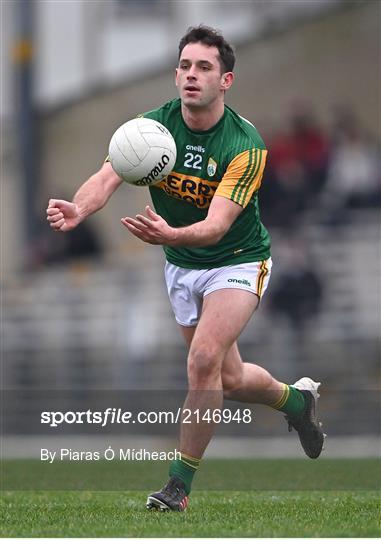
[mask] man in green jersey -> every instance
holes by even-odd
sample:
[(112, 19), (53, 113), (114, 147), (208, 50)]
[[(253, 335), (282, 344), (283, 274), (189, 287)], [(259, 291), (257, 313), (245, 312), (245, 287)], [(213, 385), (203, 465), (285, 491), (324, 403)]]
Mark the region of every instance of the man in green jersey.
[[(302, 445), (308, 457), (317, 458), (322, 450), (324, 438), (315, 410), (319, 384), (306, 377), (291, 385), (278, 381), (262, 367), (242, 361), (237, 344), (237, 339), (256, 309), (267, 286), (271, 270), (270, 245), (268, 233), (260, 221), (258, 207), (258, 192), (262, 179), (267, 153), (264, 143), (253, 125), (224, 104), (225, 94), (233, 84), (234, 50), (216, 30), (202, 25), (189, 30), (179, 43), (179, 61), (175, 77), (180, 97), (143, 116), (158, 120), (170, 130), (176, 140), (177, 158), (173, 171), (160, 183), (149, 188), (155, 210), (147, 206), (144, 214), (122, 218), (122, 223), (131, 233), (144, 242), (163, 245), (167, 260), (165, 274), (170, 301), (181, 332), (188, 347), (188, 377), (189, 391), (183, 408), (198, 413), (193, 422), (181, 424), (180, 445), (181, 458), (171, 463), (168, 482), (163, 489), (150, 495), (147, 501), (147, 508), (183, 511), (187, 506), (193, 476), (214, 431), (215, 423), (201, 420), (204, 412), (212, 413), (222, 407), (223, 396), (240, 401), (265, 404), (286, 414), (290, 426), (297, 430)], [(47, 211), (47, 218), (53, 230), (66, 232), (74, 228), (89, 215), (103, 207), (122, 181), (107, 162), (82, 185), (71, 202), (51, 198)]]

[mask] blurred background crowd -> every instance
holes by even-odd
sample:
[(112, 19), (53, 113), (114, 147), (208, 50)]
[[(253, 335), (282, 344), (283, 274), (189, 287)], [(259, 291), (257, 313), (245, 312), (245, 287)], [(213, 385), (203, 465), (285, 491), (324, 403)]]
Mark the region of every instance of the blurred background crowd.
[[(258, 127), (270, 151), (260, 194), (261, 216), (273, 239), (274, 272), (266, 300), (241, 337), (245, 360), (265, 365), (278, 377), (288, 381), (306, 375), (325, 381), (324, 411), (332, 435), (375, 437), (379, 436), (380, 324), (380, 212), (381, 200), (380, 142), (380, 4), (376, 1), (323, 0), (222, 2), (222, 10), (213, 2), (107, 0), (98, 2), (34, 1), (2, 1), (2, 49), (6, 56), (2, 66), (2, 274), (3, 302), (2, 345), (3, 383), (6, 387), (87, 388), (174, 388), (186, 385), (185, 352), (167, 301), (162, 273), (163, 261), (162, 249), (141, 244), (121, 227), (118, 218), (139, 212), (148, 201), (148, 190), (122, 185), (104, 210), (67, 235), (53, 234), (44, 219), (48, 198), (71, 198), (75, 190), (103, 162), (111, 134), (121, 123), (176, 96), (173, 78), (178, 41), (188, 26), (204, 23), (220, 28), (237, 49), (237, 80), (226, 102)], [(355, 420), (347, 415), (353, 399), (359, 408)], [(266, 434), (266, 424), (258, 422), (258, 433)]]

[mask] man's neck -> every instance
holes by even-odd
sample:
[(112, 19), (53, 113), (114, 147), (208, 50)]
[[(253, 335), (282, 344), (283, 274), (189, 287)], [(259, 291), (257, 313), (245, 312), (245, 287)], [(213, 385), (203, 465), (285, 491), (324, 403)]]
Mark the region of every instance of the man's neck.
[(182, 104), (182, 112), (183, 118), (187, 126), (191, 129), (197, 131), (206, 131), (210, 129), (215, 125), (216, 125), (223, 115), (224, 113), (224, 102), (221, 102), (218, 107), (214, 106), (212, 110), (195, 108), (190, 108)]

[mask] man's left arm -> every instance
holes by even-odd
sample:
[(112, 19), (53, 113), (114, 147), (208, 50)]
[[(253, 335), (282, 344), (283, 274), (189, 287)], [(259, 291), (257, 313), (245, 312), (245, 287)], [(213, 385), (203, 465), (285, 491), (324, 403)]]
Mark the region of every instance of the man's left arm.
[(171, 227), (162, 217), (157, 214), (147, 205), (146, 210), (146, 216), (139, 214), (134, 218), (125, 217), (121, 220), (130, 232), (146, 243), (165, 245), (175, 247), (202, 247), (216, 244), (220, 241), (249, 202), (254, 192), (260, 188), (266, 160), (267, 150), (257, 148), (250, 148), (235, 156), (228, 166), (216, 192), (212, 199), (207, 216), (204, 220), (185, 227), (177, 228)]
[(185, 227), (176, 228), (171, 226), (148, 206), (145, 207), (146, 215), (139, 214), (134, 218), (126, 217), (121, 220), (123, 224), (130, 232), (143, 241), (152, 244), (165, 245), (175, 247), (201, 247), (215, 244), (219, 242), (229, 229), (243, 209), (240, 205), (222, 196), (215, 195), (211, 202), (207, 216), (204, 220)]

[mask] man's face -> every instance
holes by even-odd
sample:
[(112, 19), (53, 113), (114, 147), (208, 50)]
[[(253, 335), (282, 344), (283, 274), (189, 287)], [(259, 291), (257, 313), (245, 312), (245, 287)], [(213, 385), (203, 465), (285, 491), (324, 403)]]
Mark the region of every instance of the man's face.
[(213, 46), (209, 47), (200, 43), (191, 43), (186, 45), (182, 51), (178, 67), (176, 70), (176, 85), (178, 89), (180, 97), (184, 105), (190, 108), (204, 108), (208, 107), (216, 100), (223, 98), (224, 92), (231, 86), (233, 78), (233, 73), (222, 74), (219, 59), (219, 52), (217, 48)]

